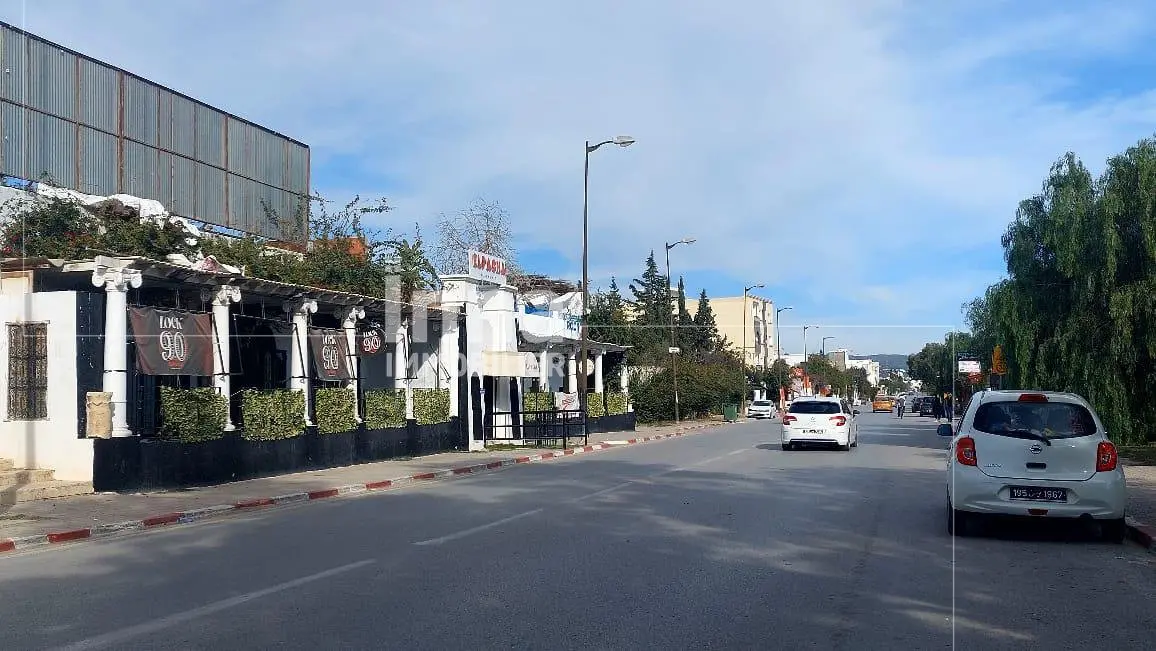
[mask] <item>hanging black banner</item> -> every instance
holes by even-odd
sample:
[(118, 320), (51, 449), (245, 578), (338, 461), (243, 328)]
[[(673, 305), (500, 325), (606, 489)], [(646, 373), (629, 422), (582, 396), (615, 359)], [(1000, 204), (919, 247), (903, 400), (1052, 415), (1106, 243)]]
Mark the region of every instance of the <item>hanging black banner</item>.
[(357, 343), (357, 354), (362, 357), (372, 357), (381, 354), (385, 349), (386, 340), (384, 331), (380, 328), (375, 326), (371, 326), (363, 329), (358, 332)]
[(346, 336), (342, 329), (309, 328), (310, 347), (317, 376), (321, 380), (347, 380), (352, 378), (349, 367), (349, 354)]
[(213, 339), (211, 315), (175, 310), (163, 310), (147, 307), (129, 308), (129, 318), (136, 349), (136, 362), (138, 370), (144, 375), (170, 375), (211, 376), (213, 372)]

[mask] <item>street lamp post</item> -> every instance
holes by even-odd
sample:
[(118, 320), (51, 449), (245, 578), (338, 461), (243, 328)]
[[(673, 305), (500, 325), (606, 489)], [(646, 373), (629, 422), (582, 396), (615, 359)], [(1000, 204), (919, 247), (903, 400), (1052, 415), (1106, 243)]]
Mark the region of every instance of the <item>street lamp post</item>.
[(834, 339), (836, 337), (832, 336), (826, 336), (822, 338), (821, 345), (821, 355), (825, 356), (825, 342), (830, 339)]
[(812, 328), (817, 326), (804, 325), (802, 326), (803, 334), (803, 367), (804, 375), (806, 372), (806, 365), (809, 361), (807, 353), (807, 331)]
[[(775, 337), (776, 341), (775, 343), (776, 347), (777, 361), (781, 361), (782, 357), (781, 344), (780, 314), (785, 311), (792, 310), (793, 306), (786, 306), (781, 308), (777, 308), (775, 314), (775, 324), (776, 332)], [(784, 399), (780, 394), (780, 409), (785, 408)], [(784, 383), (784, 378), (780, 377), (780, 388)]]
[[(747, 380), (747, 315), (749, 311), (747, 302), (748, 292), (752, 289), (759, 288), (763, 288), (765, 284), (758, 284), (750, 286), (744, 287), (742, 304), (743, 314), (743, 322), (742, 329), (743, 333), (742, 356), (742, 366), (744, 374), (744, 384)], [(746, 411), (746, 403), (748, 390), (749, 386), (744, 386), (744, 391), (741, 406), (742, 413), (745, 415)]]
[[(676, 423), (680, 422), (677, 365), (677, 343), (675, 327), (675, 308), (672, 304), (670, 308), (670, 349), (674, 399), (674, 414)], [(667, 289), (668, 295), (671, 284), (670, 250), (681, 244), (693, 244), (696, 240), (692, 238), (686, 238), (672, 243), (665, 243), (665, 254), (667, 277)]]
[(584, 434), (589, 434), (586, 430), (588, 367), (588, 325), (589, 303), (588, 246), (588, 234), (589, 230), (588, 209), (590, 154), (605, 145), (612, 144), (625, 148), (636, 142), (631, 136), (618, 136), (612, 139), (593, 144), (589, 141), (585, 141), (582, 246), (582, 317), (580, 325), (579, 387), (579, 404), (582, 414)]

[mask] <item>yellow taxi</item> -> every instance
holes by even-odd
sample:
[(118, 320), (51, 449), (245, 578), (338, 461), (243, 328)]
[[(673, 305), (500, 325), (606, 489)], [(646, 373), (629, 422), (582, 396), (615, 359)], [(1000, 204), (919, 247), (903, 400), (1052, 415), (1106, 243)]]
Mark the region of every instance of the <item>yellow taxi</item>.
[(883, 395), (877, 395), (872, 403), (872, 412), (891, 412), (894, 406), (894, 398)]

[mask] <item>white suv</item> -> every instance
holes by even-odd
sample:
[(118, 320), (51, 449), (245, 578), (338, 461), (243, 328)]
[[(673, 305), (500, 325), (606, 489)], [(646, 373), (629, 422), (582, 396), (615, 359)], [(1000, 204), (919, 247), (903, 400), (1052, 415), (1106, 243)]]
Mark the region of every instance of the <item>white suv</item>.
[(1125, 476), (1118, 462), (1116, 446), (1108, 439), (1102, 423), (1088, 402), (1076, 394), (1032, 391), (981, 391), (972, 398), (956, 432), (949, 423), (938, 426), (938, 434), (953, 437), (948, 449), (947, 513), (949, 534), (962, 535), (970, 533), (977, 514), (996, 514), (1034, 517), (1094, 519), (1100, 523), (1103, 538), (1122, 543), (1126, 533), (1124, 514), (1127, 498)]
[(790, 450), (799, 444), (819, 444), (834, 445), (845, 451), (857, 445), (858, 427), (854, 419), (860, 412), (850, 408), (846, 402), (837, 397), (808, 396), (796, 398), (782, 417), (782, 450)]

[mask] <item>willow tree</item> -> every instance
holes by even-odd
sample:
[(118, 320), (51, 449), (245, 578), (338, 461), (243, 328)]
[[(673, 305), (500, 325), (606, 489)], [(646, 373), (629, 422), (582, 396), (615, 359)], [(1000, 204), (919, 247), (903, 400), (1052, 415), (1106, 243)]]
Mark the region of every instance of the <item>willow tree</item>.
[(1153, 436), (1138, 424), (1156, 418), (1156, 387), (1148, 381), (1156, 367), (1156, 309), (1151, 298), (1156, 288), (1156, 141), (1148, 139), (1109, 160), (1103, 174), (1097, 180), (1071, 152), (1054, 164), (1039, 193), (1021, 203), (1002, 240), (1009, 275), (968, 306), (968, 320), (977, 343), (986, 347), (1002, 344), (1010, 362), (1006, 386), (1073, 391), (1089, 398), (1101, 414), (1114, 440), (1137, 443)]

